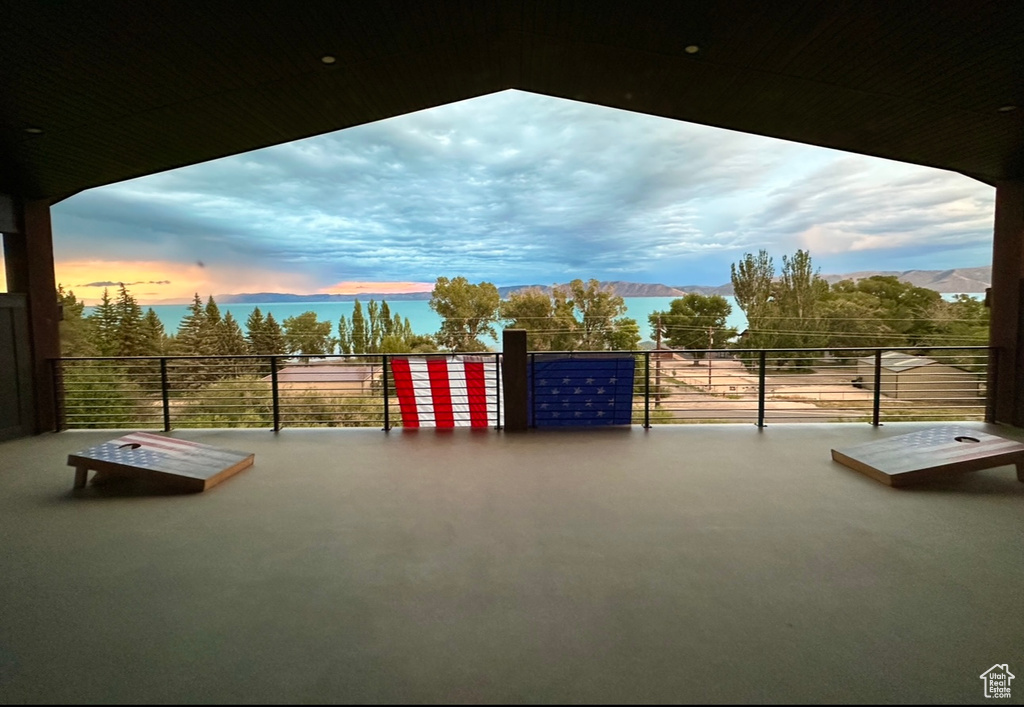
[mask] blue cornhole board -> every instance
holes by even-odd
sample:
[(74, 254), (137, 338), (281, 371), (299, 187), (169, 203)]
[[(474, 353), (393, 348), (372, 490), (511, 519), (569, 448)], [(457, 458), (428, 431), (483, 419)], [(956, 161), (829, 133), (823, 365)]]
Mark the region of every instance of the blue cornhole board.
[(635, 370), (634, 357), (591, 355), (552, 357), (536, 356), (527, 369), (528, 403), (528, 425), (535, 427), (568, 427), (630, 425), (632, 421), (632, 406)]

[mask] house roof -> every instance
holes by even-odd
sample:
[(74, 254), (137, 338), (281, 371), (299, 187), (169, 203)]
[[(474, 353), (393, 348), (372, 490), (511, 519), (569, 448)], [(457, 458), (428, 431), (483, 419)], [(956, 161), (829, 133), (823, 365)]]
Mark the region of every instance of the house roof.
[[(902, 372), (911, 369), (941, 363), (933, 359), (914, 355), (901, 351), (886, 351), (881, 354), (881, 367), (894, 372)], [(874, 361), (874, 356), (859, 358), (859, 362), (873, 365)]]
[[(355, 365), (321, 365), (297, 366), (289, 366), (279, 370), (277, 376), (279, 383), (363, 383), (370, 379), (379, 372), (379, 368), (371, 366)], [(266, 376), (260, 380), (270, 381), (272, 376)]]
[(404, 2), (313, 0), (291, 3), (256, 0), (220, 0), (214, 3), (143, 3), (114, 0), (68, 3), (10, 0), (0, 30), (0, 192), (55, 201), (84, 189), (298, 139), (506, 89), (516, 89), (957, 171), (987, 181), (1024, 177), (1024, 3), (984, 0), (920, 3), (808, 0), (801, 2), (606, 0), (520, 0)]

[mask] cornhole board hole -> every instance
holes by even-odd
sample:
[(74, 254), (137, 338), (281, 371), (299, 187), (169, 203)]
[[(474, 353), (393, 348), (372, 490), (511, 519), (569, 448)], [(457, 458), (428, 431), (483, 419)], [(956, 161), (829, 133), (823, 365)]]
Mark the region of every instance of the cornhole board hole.
[(94, 481), (106, 477), (131, 477), (157, 481), (189, 491), (198, 492), (204, 491), (252, 465), (255, 454), (221, 449), (203, 444), (146, 433), (136, 432), (70, 455), (67, 464), (76, 467), (74, 489), (85, 488), (89, 470), (97, 471)]
[(841, 450), (831, 449), (832, 459), (889, 486), (900, 487), (941, 476), (1014, 464), (1017, 470), (1017, 478), (1024, 483), (1024, 444), (1016, 441), (959, 426), (940, 426), (874, 442), (866, 443)]

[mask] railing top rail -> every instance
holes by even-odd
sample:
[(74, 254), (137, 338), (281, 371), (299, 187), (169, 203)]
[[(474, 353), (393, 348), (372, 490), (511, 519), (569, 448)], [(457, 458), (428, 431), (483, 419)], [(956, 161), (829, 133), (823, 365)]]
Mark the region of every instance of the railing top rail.
[[(722, 353), (733, 354), (771, 352), (799, 353), (827, 352), (902, 351), (908, 352), (927, 351), (989, 351), (999, 348), (987, 345), (934, 346), (930, 345), (904, 346), (867, 346), (792, 348), (742, 348), (684, 349), (663, 347), (658, 349), (535, 351), (529, 353), (545, 355), (640, 355), (653, 352), (666, 353)], [(501, 355), (501, 351), (481, 352), (379, 353), (345, 354), (225, 354), (190, 356), (182, 355), (54, 357), (53, 361), (118, 361), (203, 360), (247, 360), (264, 361), (269, 358), (284, 360), (314, 360), (369, 359), (379, 361), (381, 356), (447, 357), (452, 356), (486, 356)]]
[(945, 350), (957, 351), (972, 350), (986, 351), (996, 348), (988, 345), (936, 346), (927, 345), (909, 346), (880, 346), (867, 345), (863, 346), (837, 347), (791, 348), (718, 348), (710, 349), (688, 348), (680, 349), (663, 347), (659, 349), (612, 350), (537, 351), (532, 353), (547, 355), (574, 355), (641, 354), (654, 352), (669, 353), (758, 353), (762, 351), (769, 352), (838, 352), (847, 351), (851, 352), (870, 351), (906, 351), (910, 352), (926, 350), (930, 351)]

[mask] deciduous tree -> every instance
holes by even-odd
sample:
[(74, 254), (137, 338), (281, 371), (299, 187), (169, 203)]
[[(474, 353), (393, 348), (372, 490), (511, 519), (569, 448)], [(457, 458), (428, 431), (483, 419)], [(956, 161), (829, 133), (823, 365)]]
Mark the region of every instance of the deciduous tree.
[(334, 341), (331, 337), (332, 327), (331, 322), (318, 322), (316, 312), (308, 311), (297, 316), (289, 317), (283, 322), (285, 340), (288, 353), (293, 354), (316, 355), (325, 355), (333, 352)]
[(452, 351), (484, 351), (489, 348), (478, 338), (485, 334), (495, 338), (497, 334), (494, 325), (498, 319), (498, 309), (501, 299), (497, 289), (492, 283), (486, 282), (471, 285), (466, 278), (460, 276), (451, 280), (439, 276), (434, 287), (429, 306), (442, 317), (442, 324), (436, 338), (441, 346)]
[(661, 324), (668, 348), (697, 349), (694, 353), (695, 360), (705, 357), (701, 349), (707, 349), (722, 345), (737, 334), (736, 329), (726, 326), (727, 319), (733, 309), (724, 297), (717, 295), (707, 296), (695, 293), (688, 293), (684, 297), (671, 300), (668, 311), (657, 311), (648, 316), (651, 327), (655, 329)]

